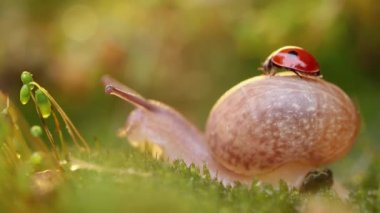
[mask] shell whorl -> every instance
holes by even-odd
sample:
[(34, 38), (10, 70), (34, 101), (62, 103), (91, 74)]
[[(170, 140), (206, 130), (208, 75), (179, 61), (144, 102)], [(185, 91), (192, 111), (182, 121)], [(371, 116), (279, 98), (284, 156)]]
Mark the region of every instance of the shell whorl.
[(257, 175), (269, 172), (288, 163), (298, 163), (315, 167), (331, 162), (341, 157), (348, 152), (355, 140), (359, 130), (359, 116), (354, 104), (346, 94), (336, 86), (321, 79), (308, 79), (295, 76), (258, 76), (242, 82), (225, 93), (212, 109), (206, 127), (206, 140), (213, 157), (221, 164), (232, 171), (246, 175)]

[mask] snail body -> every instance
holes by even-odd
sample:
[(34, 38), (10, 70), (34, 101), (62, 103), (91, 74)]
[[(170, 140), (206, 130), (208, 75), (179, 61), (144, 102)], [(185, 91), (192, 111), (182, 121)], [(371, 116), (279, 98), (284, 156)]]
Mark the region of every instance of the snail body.
[(227, 184), (237, 181), (249, 184), (253, 178), (275, 184), (282, 179), (292, 186), (298, 187), (307, 173), (314, 169), (337, 160), (347, 153), (353, 144), (359, 131), (359, 116), (354, 104), (346, 94), (336, 86), (324, 80), (317, 78), (300, 78), (295, 74), (286, 72), (271, 76), (264, 75), (255, 77), (242, 82), (226, 92), (217, 102), (212, 109), (208, 118), (204, 135), (174, 109), (162, 103), (146, 99), (132, 90), (108, 77), (103, 78), (107, 93), (118, 96), (135, 105), (136, 109), (129, 114), (125, 130), (128, 140), (134, 144), (148, 142), (161, 148), (165, 156), (171, 161), (179, 159), (185, 161), (188, 165), (192, 163), (201, 168), (206, 165), (212, 176)]

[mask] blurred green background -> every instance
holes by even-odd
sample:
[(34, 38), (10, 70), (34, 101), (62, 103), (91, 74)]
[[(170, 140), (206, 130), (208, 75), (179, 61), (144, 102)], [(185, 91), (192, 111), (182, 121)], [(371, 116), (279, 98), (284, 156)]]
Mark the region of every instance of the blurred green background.
[[(0, 0), (0, 89), (10, 94), (13, 100), (17, 100), (21, 83), (19, 77), (21, 71), (28, 70), (34, 73), (34, 78), (49, 90), (58, 100), (90, 142), (97, 141), (107, 143), (106, 139), (115, 137), (116, 129), (124, 124), (124, 118), (131, 107), (117, 99), (104, 94), (100, 79), (103, 74), (110, 74), (147, 97), (165, 102), (175, 107), (202, 129), (209, 110), (222, 93), (239, 82), (260, 73), (257, 68), (273, 50), (285, 45), (295, 45), (303, 47), (313, 54), (319, 61), (324, 78), (344, 89), (357, 103), (363, 118), (362, 133), (352, 155), (363, 156), (363, 150), (376, 150), (380, 142), (380, 3), (375, 0), (323, 0), (307, 1), (285, 0), (281, 1), (263, 0), (124, 0)], [(32, 124), (36, 119), (33, 107), (21, 107)]]

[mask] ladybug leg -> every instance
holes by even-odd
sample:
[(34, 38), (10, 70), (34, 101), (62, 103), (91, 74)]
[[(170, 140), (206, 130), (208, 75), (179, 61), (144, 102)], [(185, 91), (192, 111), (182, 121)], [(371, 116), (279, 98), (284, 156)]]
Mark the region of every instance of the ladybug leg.
[(259, 67), (258, 70), (263, 72), (264, 76), (265, 75), (273, 76), (275, 72), (274, 72), (273, 68), (266, 67), (262, 66), (264, 67)]
[(273, 68), (272, 67), (270, 71), (269, 72), (270, 77), (271, 76), (275, 76), (276, 72), (277, 71)]
[(303, 78), (297, 71), (293, 70), (290, 71), (292, 71), (300, 78), (302, 79)]
[(268, 61), (268, 60), (264, 62), (262, 66), (257, 69), (261, 71), (262, 71), (264, 75), (266, 75), (273, 76), (275, 73), (273, 65), (270, 61)]
[(267, 73), (270, 75), (268, 76), (275, 76), (276, 72), (276, 68), (272, 62), (270, 61), (267, 66), (267, 71), (268, 69)]

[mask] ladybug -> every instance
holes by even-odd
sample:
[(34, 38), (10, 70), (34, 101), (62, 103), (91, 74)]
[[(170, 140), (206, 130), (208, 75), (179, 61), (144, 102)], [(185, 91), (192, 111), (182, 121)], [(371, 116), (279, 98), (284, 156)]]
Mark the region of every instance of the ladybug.
[(292, 71), (298, 75), (299, 77), (304, 76), (309, 76), (322, 77), (320, 72), (320, 68), (318, 63), (314, 57), (308, 52), (304, 49), (300, 47), (294, 46), (285, 46), (273, 52), (269, 56), (265, 61), (260, 69), (266, 74), (272, 75), (276, 74), (274, 68), (281, 68)]

